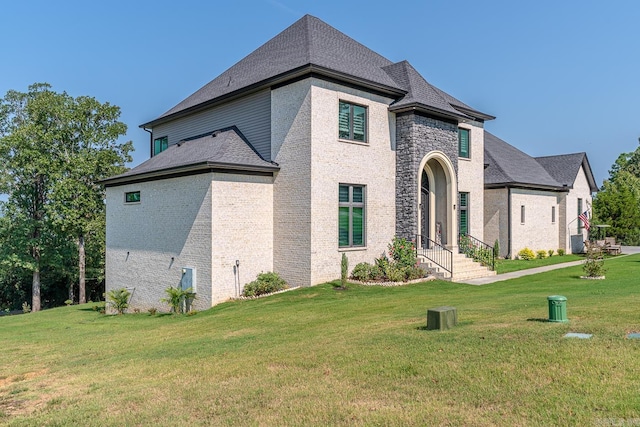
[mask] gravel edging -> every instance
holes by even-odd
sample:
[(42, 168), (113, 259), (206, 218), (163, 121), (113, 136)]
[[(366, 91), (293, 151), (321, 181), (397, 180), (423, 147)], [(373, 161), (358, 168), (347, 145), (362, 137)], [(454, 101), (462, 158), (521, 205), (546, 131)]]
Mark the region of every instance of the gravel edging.
[(296, 287), (292, 287), (278, 291), (266, 294), (264, 294), (256, 296), (243, 296), (233, 297), (229, 299), (231, 300), (248, 300), (257, 299), (274, 295), (283, 293), (301, 288), (302, 287), (298, 286)]
[(349, 283), (353, 283), (365, 286), (377, 286), (388, 287), (401, 286), (419, 283), (431, 281), (436, 280), (436, 276), (429, 276), (422, 278), (408, 281), (394, 282), (365, 282), (353, 280), (349, 280)]

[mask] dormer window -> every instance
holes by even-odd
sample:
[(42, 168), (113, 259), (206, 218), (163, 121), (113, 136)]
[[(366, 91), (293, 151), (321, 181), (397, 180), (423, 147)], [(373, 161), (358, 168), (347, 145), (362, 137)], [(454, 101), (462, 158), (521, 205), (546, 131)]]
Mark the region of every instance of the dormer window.
[(168, 147), (168, 136), (158, 138), (154, 139), (153, 152), (154, 156), (167, 149)]
[(339, 103), (339, 138), (349, 140), (361, 142), (366, 142), (367, 138), (367, 108), (363, 106), (341, 101)]

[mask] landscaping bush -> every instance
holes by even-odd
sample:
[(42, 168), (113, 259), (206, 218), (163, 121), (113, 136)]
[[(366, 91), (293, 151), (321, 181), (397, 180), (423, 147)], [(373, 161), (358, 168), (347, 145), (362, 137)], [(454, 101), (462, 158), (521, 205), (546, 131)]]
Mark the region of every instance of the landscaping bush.
[(538, 250), (536, 253), (536, 258), (539, 259), (545, 259), (547, 256), (547, 251), (543, 250)]
[(346, 288), (348, 272), (348, 259), (345, 253), (342, 253), (341, 264), (341, 286), (342, 288)]
[(389, 254), (396, 265), (401, 268), (406, 268), (415, 266), (417, 262), (416, 249), (414, 243), (403, 238), (394, 237), (391, 243), (389, 243), (388, 248)]
[(108, 304), (114, 308), (118, 314), (123, 314), (128, 307), (128, 303), (131, 293), (127, 289), (123, 288), (115, 289), (109, 291), (106, 295), (108, 300)]
[(564, 256), (565, 254), (565, 250), (563, 249), (559, 249), (557, 250), (558, 256)]
[(604, 276), (606, 270), (604, 266), (604, 259), (601, 251), (597, 251), (597, 253), (593, 247), (589, 247), (588, 251), (587, 249), (586, 259), (583, 265), (583, 271), (587, 277), (599, 277)]
[(500, 257), (500, 250), (499, 241), (497, 238), (494, 243), (493, 251), (494, 253), (494, 258), (497, 259)]
[(372, 270), (375, 266), (365, 262), (363, 262), (356, 265), (353, 270), (351, 277), (356, 280), (361, 281), (367, 281), (373, 279), (372, 274)]
[(177, 287), (168, 287), (165, 291), (167, 298), (160, 300), (170, 305), (171, 309), (170, 311), (176, 314), (181, 314), (186, 311), (190, 311), (190, 307), (188, 307), (193, 299), (195, 299), (195, 294), (191, 287), (184, 289)]
[(289, 287), (284, 280), (277, 273), (271, 272), (266, 273), (260, 273), (257, 277), (257, 279), (245, 285), (242, 295), (246, 297), (252, 297), (271, 293), (286, 289)]
[(552, 249), (548, 250), (548, 256), (551, 257), (553, 256), (554, 252), (554, 251), (555, 250)]
[(533, 250), (530, 249), (526, 247), (524, 248), (518, 252), (518, 255), (519, 259), (526, 260), (531, 260), (535, 258), (535, 254), (534, 254)]
[(427, 273), (422, 267), (414, 266), (406, 269), (406, 279), (409, 280), (413, 280), (422, 278), (426, 277)]

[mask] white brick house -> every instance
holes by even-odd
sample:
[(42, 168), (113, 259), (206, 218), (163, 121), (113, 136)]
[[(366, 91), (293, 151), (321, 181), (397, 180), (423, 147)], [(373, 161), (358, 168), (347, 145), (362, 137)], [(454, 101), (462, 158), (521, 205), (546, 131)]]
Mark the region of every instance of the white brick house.
[(262, 271), (277, 271), (291, 286), (309, 286), (339, 278), (341, 253), (347, 253), (351, 266), (379, 257), (396, 234), (429, 246), (437, 242), (456, 252), (459, 232), (485, 239), (487, 227), (501, 231), (500, 218), (486, 222), (486, 212), (501, 202), (485, 195), (485, 121), (495, 118), (474, 109), (429, 84), (408, 62), (391, 62), (318, 19), (307, 15), (161, 116), (141, 126), (151, 132), (151, 159), (124, 174), (104, 180), (107, 194), (106, 290), (122, 287), (132, 288), (132, 307), (158, 307), (168, 285), (178, 285), (186, 274), (196, 286), (196, 307), (202, 309), (240, 294), (244, 285)]

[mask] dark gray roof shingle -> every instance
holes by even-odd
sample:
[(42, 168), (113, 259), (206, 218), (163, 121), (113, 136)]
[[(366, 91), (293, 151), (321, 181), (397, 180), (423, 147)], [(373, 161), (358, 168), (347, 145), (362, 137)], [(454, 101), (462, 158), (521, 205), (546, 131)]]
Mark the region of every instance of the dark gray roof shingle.
[(588, 183), (592, 192), (596, 192), (598, 189), (590, 167), (586, 153), (576, 153), (551, 156), (535, 157), (536, 161), (542, 165), (549, 173), (554, 178), (561, 183), (570, 187), (573, 186), (580, 168), (584, 168)]
[(165, 150), (132, 169), (120, 175), (115, 176), (103, 181), (106, 186), (112, 183), (129, 181), (147, 176), (159, 177), (164, 175), (178, 173), (183, 169), (206, 168), (227, 169), (237, 171), (257, 171), (272, 172), (279, 169), (277, 165), (263, 159), (250, 145), (235, 126), (192, 138), (170, 146)]
[(532, 157), (521, 151), (490, 133), (485, 130), (484, 137), (484, 144), (485, 164), (489, 164), (485, 170), (485, 186), (519, 186), (548, 189), (563, 189), (563, 185), (549, 174), (543, 166)]
[(441, 111), (458, 118), (472, 116), (482, 119), (494, 118), (479, 112), (429, 84), (406, 62), (396, 64), (315, 17), (306, 15), (158, 118), (140, 126), (149, 127), (180, 116), (242, 93), (285, 81), (312, 72), (379, 90), (399, 99), (398, 106), (407, 105), (412, 102), (426, 106), (435, 111)]

